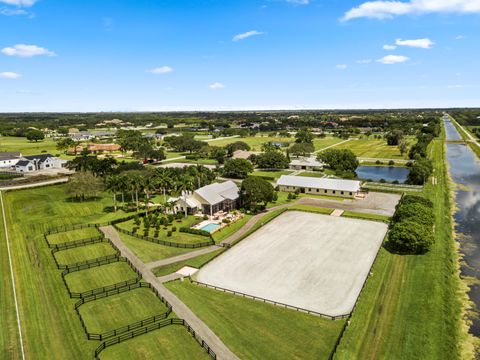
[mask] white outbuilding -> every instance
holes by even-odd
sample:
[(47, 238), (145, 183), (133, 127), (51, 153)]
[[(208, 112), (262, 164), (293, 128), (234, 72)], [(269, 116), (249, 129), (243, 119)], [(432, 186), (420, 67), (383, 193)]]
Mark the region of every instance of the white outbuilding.
[(290, 192), (300, 191), (302, 193), (318, 195), (337, 196), (347, 198), (353, 198), (357, 196), (361, 189), (361, 181), (339, 179), (323, 178), (307, 177), (283, 175), (277, 180), (277, 185), (281, 191)]

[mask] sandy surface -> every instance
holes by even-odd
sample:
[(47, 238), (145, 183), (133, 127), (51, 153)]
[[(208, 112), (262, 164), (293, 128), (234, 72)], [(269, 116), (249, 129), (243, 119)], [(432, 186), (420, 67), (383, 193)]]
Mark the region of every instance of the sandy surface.
[(376, 192), (370, 192), (365, 199), (358, 199), (352, 200), (348, 199), (341, 201), (304, 197), (299, 200), (298, 203), (304, 205), (308, 205), (329, 208), (339, 209), (347, 211), (351, 211), (375, 214), (388, 216), (392, 216), (395, 212), (395, 207), (400, 200), (401, 196), (397, 194), (393, 194)]
[(331, 316), (345, 315), (352, 310), (387, 230), (387, 225), (383, 223), (346, 218), (341, 218), (302, 212), (288, 211), (272, 221), (201, 269), (195, 276), (198, 281), (208, 284), (279, 302)]

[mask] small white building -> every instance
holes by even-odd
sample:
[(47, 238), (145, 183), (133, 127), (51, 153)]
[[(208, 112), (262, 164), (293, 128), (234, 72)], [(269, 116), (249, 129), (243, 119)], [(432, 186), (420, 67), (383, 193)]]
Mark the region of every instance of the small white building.
[(13, 168), (18, 162), (21, 158), (22, 156), (20, 152), (0, 152), (0, 168), (5, 169)]
[(307, 177), (282, 175), (277, 181), (277, 185), (281, 191), (290, 192), (294, 192), (298, 190), (302, 193), (309, 194), (320, 195), (335, 196), (347, 198), (355, 198), (361, 190), (361, 182), (354, 180), (335, 179), (323, 178)]
[(289, 167), (290, 169), (295, 170), (307, 170), (309, 171), (322, 170), (324, 165), (321, 161), (319, 161), (314, 157), (299, 157), (301, 158), (294, 159), (290, 162)]
[(52, 169), (64, 169), (68, 161), (57, 158), (50, 154), (40, 154), (42, 155), (24, 156), (18, 161), (15, 166), (15, 171), (25, 173), (36, 171)]
[(232, 181), (227, 181), (223, 183), (214, 183), (198, 189), (191, 194), (186, 194), (179, 197), (176, 202), (175, 208), (176, 212), (185, 212), (185, 210), (190, 214), (201, 212), (208, 215), (212, 215), (220, 211), (228, 212), (237, 209), (239, 204), (239, 187)]

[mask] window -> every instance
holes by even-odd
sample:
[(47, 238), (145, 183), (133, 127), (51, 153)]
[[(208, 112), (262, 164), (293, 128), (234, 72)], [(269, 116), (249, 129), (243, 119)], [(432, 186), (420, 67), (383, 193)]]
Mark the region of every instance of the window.
[(336, 194), (336, 191), (334, 190), (331, 192), (334, 194)]
[(341, 191), (341, 195), (344, 195), (344, 191)]
[(327, 190), (324, 190), (324, 193), (327, 193)]
[(354, 193), (350, 192), (350, 196), (354, 195), (352, 194)]
[(317, 194), (319, 191), (319, 189), (316, 189)]

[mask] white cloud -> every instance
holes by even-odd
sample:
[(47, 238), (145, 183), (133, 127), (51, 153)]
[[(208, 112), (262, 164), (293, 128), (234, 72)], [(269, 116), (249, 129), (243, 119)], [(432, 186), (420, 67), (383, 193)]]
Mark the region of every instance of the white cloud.
[(216, 82), (211, 84), (210, 83), (209, 88), (213, 90), (217, 90), (225, 88), (225, 85), (219, 82)]
[(38, 0), (0, 0), (0, 3), (4, 3), (4, 4), (17, 6), (22, 7), (28, 7), (33, 6), (36, 2)]
[(463, 35), (459, 35), (455, 37), (456, 40), (460, 40), (465, 39), (465, 36)]
[(2, 54), (9, 56), (28, 57), (39, 56), (43, 55), (50, 56), (55, 56), (56, 54), (52, 52), (45, 48), (40, 47), (33, 45), (18, 44), (12, 47), (7, 47), (1, 50)]
[(340, 70), (344, 70), (347, 69), (348, 66), (345, 64), (338, 64), (337, 66), (336, 64), (336, 69)]
[(399, 55), (388, 55), (376, 61), (383, 64), (391, 64), (402, 63), (408, 61), (409, 59), (408, 57)]
[(28, 12), (22, 9), (17, 9), (3, 8), (0, 10), (0, 14), (7, 16), (28, 15), (29, 14)]
[(254, 30), (243, 33), (239, 34), (238, 34), (233, 37), (232, 41), (236, 42), (254, 36), (262, 35), (265, 33)]
[(11, 79), (17, 79), (21, 77), (21, 75), (17, 73), (13, 72), (1, 72), (0, 74), (0, 78)]
[(155, 68), (154, 68), (148, 71), (151, 73), (157, 75), (159, 75), (171, 73), (175, 70), (172, 67), (168, 66), (163, 66)]
[(420, 48), (425, 49), (431, 49), (431, 48), (435, 43), (428, 38), (424, 38), (422, 39), (407, 40), (397, 39), (396, 42), (395, 42), (397, 46), (403, 46)]
[(372, 63), (372, 60), (370, 59), (364, 59), (360, 60), (357, 60), (356, 63), (359, 64), (368, 64)]
[(394, 50), (398, 47), (394, 45), (384, 45), (383, 48), (385, 50), (389, 50), (387, 51)]
[(480, 13), (480, 0), (411, 0), (406, 2), (396, 1), (368, 1), (346, 12), (341, 20), (346, 21), (357, 18), (390, 19), (396, 16), (411, 14), (446, 13), (468, 14), (471, 13)]

